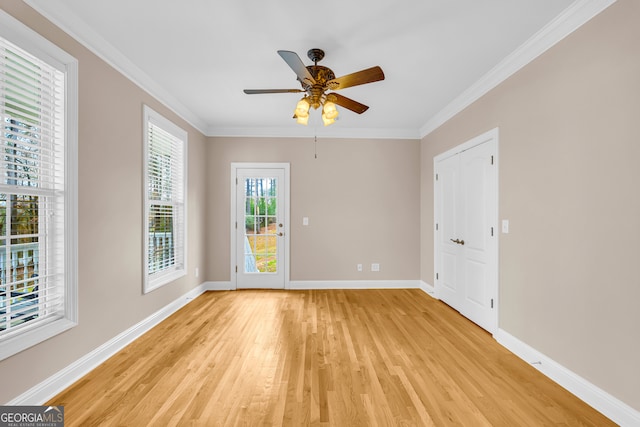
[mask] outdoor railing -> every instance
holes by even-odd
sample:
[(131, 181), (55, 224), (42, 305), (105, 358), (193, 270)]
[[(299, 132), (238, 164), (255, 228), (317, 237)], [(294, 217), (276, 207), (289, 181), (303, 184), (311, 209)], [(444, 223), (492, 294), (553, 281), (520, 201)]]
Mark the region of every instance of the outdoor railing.
[(9, 247), (0, 245), (0, 330), (6, 329), (10, 312), (12, 325), (25, 321), (37, 315), (37, 300), (39, 256), (39, 243), (14, 244)]
[(173, 262), (174, 258), (173, 251), (174, 251), (173, 242), (173, 232), (156, 232), (154, 233), (150, 233), (149, 238), (150, 251), (149, 252), (149, 265), (150, 273), (153, 273), (166, 267), (165, 263)]

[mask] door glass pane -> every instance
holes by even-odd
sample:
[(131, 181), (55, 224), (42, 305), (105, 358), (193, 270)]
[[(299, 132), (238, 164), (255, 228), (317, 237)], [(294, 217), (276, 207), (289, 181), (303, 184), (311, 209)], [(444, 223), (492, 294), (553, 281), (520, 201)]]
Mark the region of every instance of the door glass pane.
[(278, 231), (277, 214), (277, 178), (246, 178), (244, 184), (245, 191), (244, 210), (244, 222), (245, 226), (244, 239), (244, 254), (245, 258), (244, 273), (274, 273), (278, 272), (277, 247), (278, 243), (277, 238)]

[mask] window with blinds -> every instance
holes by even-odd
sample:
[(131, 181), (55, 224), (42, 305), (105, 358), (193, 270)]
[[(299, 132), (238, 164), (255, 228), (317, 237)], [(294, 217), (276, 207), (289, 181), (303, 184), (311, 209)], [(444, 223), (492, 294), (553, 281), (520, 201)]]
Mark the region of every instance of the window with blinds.
[(145, 133), (144, 137), (145, 153), (145, 237), (144, 248), (145, 270), (144, 291), (148, 292), (186, 274), (185, 265), (186, 252), (185, 239), (186, 222), (185, 224), (186, 160), (187, 133), (145, 105), (144, 110)]
[[(48, 45), (41, 41), (34, 44), (28, 30), (12, 18), (1, 15), (0, 26), (21, 26), (21, 30), (11, 34), (20, 41), (22, 32), (30, 36), (25, 41), (35, 53), (22, 48), (0, 35), (0, 349), (0, 360), (74, 325), (76, 318), (74, 274), (73, 250), (74, 242), (69, 237), (70, 199), (74, 199), (67, 184), (67, 170), (76, 166), (68, 163), (67, 128), (68, 101), (67, 89), (69, 73), (67, 67), (39, 49), (38, 44)], [(51, 52), (76, 65), (74, 60), (52, 47)]]

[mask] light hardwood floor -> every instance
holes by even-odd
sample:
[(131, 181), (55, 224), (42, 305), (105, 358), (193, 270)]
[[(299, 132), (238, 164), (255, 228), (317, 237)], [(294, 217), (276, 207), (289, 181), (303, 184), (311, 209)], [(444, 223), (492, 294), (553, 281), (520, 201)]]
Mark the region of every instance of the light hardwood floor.
[(564, 425), (605, 426), (614, 424), (499, 345), (492, 337), (449, 307), (418, 290), (317, 290), (309, 291), (244, 291), (206, 292), (46, 404), (65, 406), (66, 426), (271, 425), (402, 426), (521, 426)]

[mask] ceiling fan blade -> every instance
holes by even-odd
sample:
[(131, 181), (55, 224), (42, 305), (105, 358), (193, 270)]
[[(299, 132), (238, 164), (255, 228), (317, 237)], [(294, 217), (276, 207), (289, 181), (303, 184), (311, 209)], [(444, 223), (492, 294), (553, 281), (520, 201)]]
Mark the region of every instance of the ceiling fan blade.
[(312, 85), (316, 83), (315, 80), (302, 61), (296, 53), (291, 51), (279, 50), (278, 53), (295, 73), (298, 77), (298, 80), (304, 84)]
[(303, 90), (297, 89), (244, 89), (244, 93), (247, 94), (263, 94), (284, 93), (295, 93), (304, 92)]
[(327, 82), (327, 87), (333, 90), (338, 90), (350, 87), (374, 82), (384, 80), (385, 76), (382, 70), (379, 66), (376, 66), (340, 77), (334, 79)]
[(360, 114), (364, 113), (369, 107), (365, 105), (346, 97), (336, 93), (331, 93), (327, 95), (327, 99), (334, 102), (334, 103), (357, 113)]

